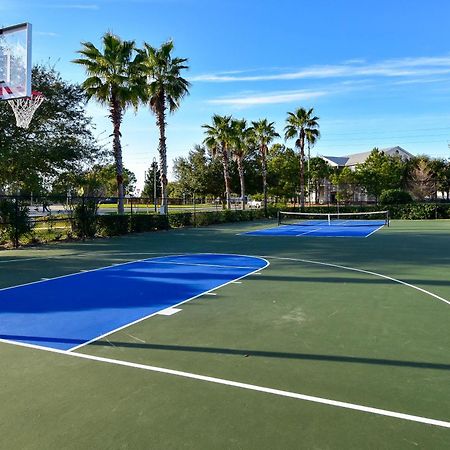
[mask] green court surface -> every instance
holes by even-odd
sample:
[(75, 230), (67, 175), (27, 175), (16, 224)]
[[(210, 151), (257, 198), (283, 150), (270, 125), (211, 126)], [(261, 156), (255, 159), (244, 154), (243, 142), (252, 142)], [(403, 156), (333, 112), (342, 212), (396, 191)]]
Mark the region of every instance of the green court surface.
[(366, 239), (257, 237), (240, 233), (269, 226), (265, 221), (139, 234), (82, 243), (62, 243), (0, 253), (0, 288), (154, 256), (187, 253), (223, 253), (263, 256), (271, 265), (257, 273), (179, 306), (183, 310), (171, 316), (156, 315), (72, 352), (55, 352), (0, 342), (0, 449), (443, 449), (450, 447), (450, 221), (393, 221), (390, 228), (384, 228)]

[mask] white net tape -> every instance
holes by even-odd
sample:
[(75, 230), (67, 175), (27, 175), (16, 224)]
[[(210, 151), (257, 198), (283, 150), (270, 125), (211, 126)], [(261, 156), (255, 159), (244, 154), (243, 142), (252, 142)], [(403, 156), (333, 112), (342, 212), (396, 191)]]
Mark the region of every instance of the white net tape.
[(13, 110), (16, 120), (16, 126), (23, 128), (28, 128), (35, 112), (39, 107), (42, 103), (44, 99), (43, 95), (39, 93), (33, 93), (32, 97), (27, 97), (23, 98), (8, 100), (8, 102)]

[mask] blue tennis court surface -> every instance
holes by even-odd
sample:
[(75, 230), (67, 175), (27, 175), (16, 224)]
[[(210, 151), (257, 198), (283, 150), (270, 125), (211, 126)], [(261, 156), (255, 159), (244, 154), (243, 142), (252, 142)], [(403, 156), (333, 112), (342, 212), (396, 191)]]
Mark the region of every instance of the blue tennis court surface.
[(385, 221), (381, 220), (380, 221), (374, 220), (365, 221), (361, 220), (336, 220), (329, 223), (323, 220), (310, 220), (312, 221), (302, 222), (300, 224), (284, 225), (258, 230), (247, 232), (242, 234), (257, 236), (284, 236), (307, 237), (356, 237), (363, 238), (367, 237), (380, 229), (385, 225)]
[(137, 261), (0, 290), (0, 338), (13, 341), (63, 350), (69, 350), (133, 322), (164, 310), (268, 266), (267, 261), (257, 257), (220, 254), (194, 254), (192, 255), (168, 256)]

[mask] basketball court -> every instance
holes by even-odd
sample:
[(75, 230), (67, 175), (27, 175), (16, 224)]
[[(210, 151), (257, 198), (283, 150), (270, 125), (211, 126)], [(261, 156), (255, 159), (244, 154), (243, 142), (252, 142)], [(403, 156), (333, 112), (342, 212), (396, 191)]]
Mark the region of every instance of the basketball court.
[[(450, 425), (449, 287), (450, 224), (446, 221), (390, 223), (387, 210), (372, 213), (330, 214), (280, 213), (278, 221), (265, 221), (135, 234), (108, 239), (61, 243), (0, 253), (0, 436), (1, 449), (185, 449), (411, 448), (448, 449)], [(0, 100), (7, 101), (14, 111), (18, 126), (27, 128), (44, 97), (31, 89), (31, 24), (4, 28), (0, 34)], [(349, 241), (344, 239), (257, 239), (253, 236), (338, 237), (371, 237)]]

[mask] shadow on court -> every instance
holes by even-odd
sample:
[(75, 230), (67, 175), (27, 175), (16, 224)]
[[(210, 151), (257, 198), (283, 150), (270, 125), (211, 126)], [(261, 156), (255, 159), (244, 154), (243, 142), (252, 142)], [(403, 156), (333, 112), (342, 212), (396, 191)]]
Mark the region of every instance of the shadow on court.
[[(89, 346), (106, 347), (117, 347), (124, 348), (190, 352), (199, 353), (233, 355), (237, 356), (290, 359), (309, 361), (349, 363), (392, 366), (395, 367), (404, 367), (439, 370), (450, 370), (450, 364), (442, 363), (421, 362), (359, 357), (340, 355), (326, 355), (302, 353), (263, 351), (256, 350), (204, 347), (143, 343), (138, 343), (114, 341), (100, 341), (91, 342)], [(70, 344), (74, 346), (85, 343), (85, 341), (67, 338), (40, 337), (34, 336), (4, 335), (0, 335), (0, 339), (21, 341), (21, 340), (41, 342), (42, 341)]]

